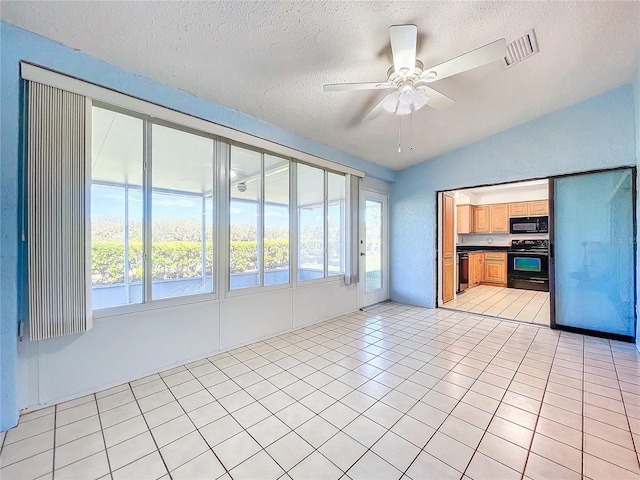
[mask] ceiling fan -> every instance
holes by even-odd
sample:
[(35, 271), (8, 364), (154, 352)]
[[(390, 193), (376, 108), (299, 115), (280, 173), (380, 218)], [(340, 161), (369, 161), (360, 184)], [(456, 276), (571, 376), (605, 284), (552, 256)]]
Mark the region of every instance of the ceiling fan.
[(503, 58), (506, 54), (506, 40), (503, 38), (428, 69), (424, 69), (423, 63), (416, 59), (417, 29), (416, 25), (396, 25), (389, 28), (391, 46), (393, 57), (393, 63), (388, 72), (388, 80), (381, 82), (330, 84), (324, 85), (324, 91), (378, 90), (394, 89), (363, 118), (370, 121), (384, 111), (400, 115), (406, 115), (416, 111), (427, 105), (437, 110), (448, 108), (454, 104), (455, 100), (429, 87), (428, 84), (481, 66)]

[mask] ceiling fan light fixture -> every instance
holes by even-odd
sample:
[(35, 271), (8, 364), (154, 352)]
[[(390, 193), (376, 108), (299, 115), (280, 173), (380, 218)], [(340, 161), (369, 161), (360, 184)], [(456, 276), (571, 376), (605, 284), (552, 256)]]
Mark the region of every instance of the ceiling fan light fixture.
[(397, 107), (398, 109), (399, 99), (400, 95), (398, 90), (387, 95), (382, 101), (382, 105), (385, 110), (390, 113), (396, 113)]
[(411, 85), (406, 85), (399, 90), (398, 90), (389, 94), (383, 99), (382, 104), (383, 108), (387, 111), (399, 115), (407, 115), (420, 109), (427, 105), (429, 98), (423, 91), (417, 90)]

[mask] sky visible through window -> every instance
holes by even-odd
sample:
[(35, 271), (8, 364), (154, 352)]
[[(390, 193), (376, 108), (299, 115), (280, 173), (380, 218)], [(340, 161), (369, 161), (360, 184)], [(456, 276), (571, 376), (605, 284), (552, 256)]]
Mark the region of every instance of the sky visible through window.
[[(202, 207), (202, 197), (181, 195), (179, 201), (174, 195), (163, 193), (154, 193), (154, 206), (153, 217), (158, 218), (192, 219), (195, 212), (199, 212)], [(122, 195), (111, 187), (94, 186), (92, 190), (92, 216), (97, 220), (120, 213), (113, 210), (114, 202), (122, 202)], [(238, 224), (254, 224), (256, 215), (255, 204), (248, 202), (242, 202), (234, 201), (231, 213)], [(271, 226), (288, 227), (289, 223), (288, 212), (279, 207), (265, 204), (265, 217), (269, 217)], [(322, 217), (318, 217), (316, 210), (304, 210), (300, 213), (307, 220), (321, 221)], [(131, 220), (141, 219), (141, 208), (129, 208), (129, 216)], [(130, 202), (142, 203), (141, 195), (130, 195)], [(175, 197), (166, 200), (161, 197)]]

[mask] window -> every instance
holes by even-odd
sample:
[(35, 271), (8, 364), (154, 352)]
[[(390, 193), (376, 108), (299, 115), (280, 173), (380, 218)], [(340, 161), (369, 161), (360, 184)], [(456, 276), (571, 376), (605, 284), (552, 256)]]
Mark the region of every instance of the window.
[(289, 283), (290, 279), (290, 264), (289, 260), (290, 244), (290, 211), (289, 207), (290, 187), (290, 174), (289, 161), (281, 158), (265, 154), (264, 159), (264, 210), (263, 214), (264, 224), (264, 285), (269, 285)]
[[(148, 122), (140, 118), (98, 107), (92, 107), (92, 200), (91, 205), (92, 251), (92, 302), (95, 309), (147, 302), (153, 300), (213, 292), (214, 266), (214, 141), (206, 137)], [(145, 129), (150, 129), (151, 141), (145, 157)]]
[(322, 278), (333, 275), (341, 275), (345, 273), (345, 197), (346, 187), (344, 175), (327, 172), (321, 169), (299, 163), (297, 170), (298, 210), (298, 281)]
[(298, 280), (318, 279), (344, 274), (346, 254), (345, 225), (347, 212), (345, 176), (304, 164), (297, 164), (297, 214), (293, 218), (290, 206), (291, 163), (289, 159), (243, 146), (229, 144), (227, 159), (215, 160), (216, 140), (205, 135), (94, 105), (92, 112), (92, 281), (93, 309), (99, 309), (214, 292), (216, 264), (220, 252), (217, 242), (216, 165), (228, 160), (230, 166), (228, 179), (229, 197), (221, 215), (228, 215), (229, 256), (229, 290), (291, 283), (291, 226), (297, 222)]
[(158, 299), (213, 292), (213, 225), (212, 221), (213, 207), (213, 139), (154, 124), (152, 132), (152, 182), (151, 210), (152, 256), (151, 262), (152, 276), (152, 299)]
[(289, 161), (284, 159), (234, 145), (231, 147), (229, 236), (230, 240), (229, 263), (229, 286), (231, 290), (254, 286), (289, 283)]
[(298, 280), (304, 280), (324, 278), (325, 256), (324, 239), (325, 235), (324, 208), (324, 170), (301, 164), (297, 168), (298, 214)]
[(142, 230), (143, 208), (142, 188), (143, 180), (143, 121), (137, 118), (95, 107), (92, 110), (92, 165), (91, 216), (92, 300), (94, 309), (139, 303), (143, 302), (143, 239)]

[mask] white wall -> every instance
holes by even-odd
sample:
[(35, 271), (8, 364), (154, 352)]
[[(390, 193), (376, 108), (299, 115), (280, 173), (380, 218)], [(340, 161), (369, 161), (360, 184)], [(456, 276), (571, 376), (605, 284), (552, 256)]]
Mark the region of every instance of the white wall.
[(86, 333), (33, 342), (25, 338), (19, 345), (19, 369), (18, 404), (20, 409), (36, 409), (107, 388), (245, 344), (356, 310), (357, 306), (357, 285), (344, 285), (343, 278), (337, 278), (279, 289), (236, 296), (222, 300), (214, 300), (95, 319), (94, 328)]
[(544, 200), (548, 199), (548, 184), (536, 185), (525, 187), (504, 188), (498, 185), (492, 189), (480, 192), (470, 194), (472, 204), (478, 205), (504, 203), (512, 203), (525, 201)]

